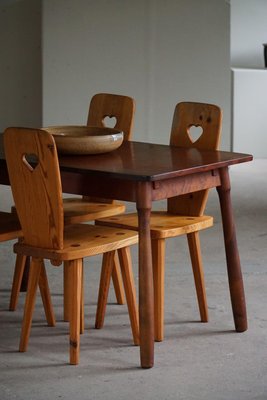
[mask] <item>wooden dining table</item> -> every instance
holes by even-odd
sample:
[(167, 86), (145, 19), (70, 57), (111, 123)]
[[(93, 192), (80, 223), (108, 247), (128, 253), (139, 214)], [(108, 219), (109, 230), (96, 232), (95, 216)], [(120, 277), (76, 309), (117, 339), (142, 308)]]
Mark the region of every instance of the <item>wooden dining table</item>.
[[(154, 363), (154, 325), (152, 261), (150, 231), (150, 215), (153, 201), (160, 200), (213, 187), (217, 189), (220, 202), (230, 292), (235, 328), (237, 332), (244, 332), (247, 328), (246, 305), (239, 254), (237, 245), (234, 218), (231, 204), (229, 166), (253, 160), (251, 155), (220, 151), (209, 151), (132, 141), (123, 143), (118, 149), (109, 153), (96, 155), (59, 155), (59, 162), (61, 173), (63, 192), (84, 195), (135, 202), (137, 208), (139, 225), (139, 295), (140, 341), (140, 351), (141, 367), (150, 369)], [(3, 150), (0, 154), (0, 184), (10, 185)]]

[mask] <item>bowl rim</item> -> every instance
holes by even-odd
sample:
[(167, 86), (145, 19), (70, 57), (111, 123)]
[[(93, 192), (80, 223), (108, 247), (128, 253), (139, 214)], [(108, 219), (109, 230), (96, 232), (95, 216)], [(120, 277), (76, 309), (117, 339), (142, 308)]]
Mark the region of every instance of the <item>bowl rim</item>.
[[(67, 138), (86, 138), (109, 137), (113, 137), (123, 138), (123, 131), (117, 128), (109, 127), (105, 127), (81, 125), (57, 125), (44, 127), (41, 129), (45, 131), (52, 134), (56, 138), (62, 137)], [(90, 130), (98, 132), (95, 134), (88, 132)], [(77, 130), (77, 132), (71, 132), (71, 129)], [(81, 132), (78, 132), (80, 128)], [(60, 132), (61, 130), (62, 128), (62, 132)], [(66, 130), (64, 133), (64, 129)], [(55, 130), (55, 132), (52, 131)]]

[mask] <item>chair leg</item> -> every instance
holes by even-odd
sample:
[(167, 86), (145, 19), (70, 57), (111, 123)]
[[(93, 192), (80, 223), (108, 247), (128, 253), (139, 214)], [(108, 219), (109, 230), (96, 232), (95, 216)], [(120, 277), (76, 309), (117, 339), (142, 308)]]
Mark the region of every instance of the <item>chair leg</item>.
[(81, 298), (82, 276), (82, 260), (82, 259), (69, 261), (69, 276), (70, 280), (69, 291), (70, 300), (69, 304), (70, 334), (70, 364), (75, 365), (79, 364), (80, 342), (80, 328)]
[(117, 252), (116, 252), (114, 260), (114, 266), (112, 272), (112, 279), (115, 293), (117, 301), (118, 304), (121, 305), (125, 304), (125, 298), (124, 294), (123, 285), (121, 274), (120, 266)]
[[(66, 322), (70, 321), (69, 320), (70, 297), (70, 288), (71, 280), (69, 276), (69, 263), (67, 260), (65, 263), (64, 261), (63, 274), (63, 300), (64, 304), (63, 309), (63, 320)], [(80, 321), (80, 333), (83, 334), (84, 332), (84, 274), (83, 259), (82, 261), (82, 279), (81, 296), (81, 300)]]
[(200, 241), (199, 236), (199, 232), (194, 232), (187, 235), (189, 248), (194, 278), (197, 296), (200, 314), (201, 320), (203, 322), (208, 322), (208, 309), (206, 295), (203, 267), (201, 253)]
[(41, 260), (41, 268), (39, 280), (39, 287), (45, 312), (48, 325), (51, 326), (55, 326), (56, 323), (52, 304), (50, 292), (47, 277), (45, 266), (43, 260)]
[(98, 295), (97, 312), (96, 310), (95, 328), (100, 330), (103, 326), (105, 313), (107, 302), (108, 294), (110, 283), (111, 276), (114, 265), (115, 251), (111, 251), (103, 254), (102, 267), (101, 272), (99, 290)]
[(80, 334), (83, 334), (84, 332), (84, 270), (83, 261), (82, 259), (82, 264), (81, 281), (81, 296), (80, 313)]
[(63, 271), (63, 315), (63, 320), (67, 322), (69, 321), (69, 300), (70, 302), (69, 293), (69, 285), (70, 281), (69, 274), (68, 261), (66, 261), (64, 262)]
[(37, 289), (40, 275), (42, 266), (42, 260), (33, 258), (31, 262), (29, 274), (28, 286), (25, 303), (21, 334), (19, 350), (21, 352), (25, 352), (27, 349), (29, 338), (32, 320), (33, 313), (35, 304), (36, 294)]
[(154, 314), (155, 312), (154, 321), (155, 341), (162, 341), (164, 338), (164, 289), (165, 267), (165, 239), (152, 239), (152, 248), (153, 270), (154, 292)]
[(9, 308), (10, 311), (15, 311), (17, 306), (22, 280), (26, 262), (26, 256), (19, 254), (17, 254), (15, 268), (13, 277), (13, 281), (11, 291), (10, 301)]
[(129, 315), (132, 330), (134, 345), (140, 345), (139, 326), (139, 317), (136, 297), (136, 293), (134, 281), (130, 251), (129, 247), (123, 248), (118, 250), (119, 257), (121, 268), (122, 275), (126, 297)]

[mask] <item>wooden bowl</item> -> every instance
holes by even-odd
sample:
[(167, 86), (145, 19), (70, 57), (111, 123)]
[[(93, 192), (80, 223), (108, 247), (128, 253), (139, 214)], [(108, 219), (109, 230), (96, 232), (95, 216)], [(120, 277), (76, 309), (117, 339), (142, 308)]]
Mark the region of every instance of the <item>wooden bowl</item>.
[(103, 127), (79, 126), (52, 126), (43, 128), (42, 129), (52, 134), (55, 140), (58, 152), (62, 154), (80, 154), (78, 155), (107, 153), (116, 149), (123, 143), (123, 132), (113, 128)]

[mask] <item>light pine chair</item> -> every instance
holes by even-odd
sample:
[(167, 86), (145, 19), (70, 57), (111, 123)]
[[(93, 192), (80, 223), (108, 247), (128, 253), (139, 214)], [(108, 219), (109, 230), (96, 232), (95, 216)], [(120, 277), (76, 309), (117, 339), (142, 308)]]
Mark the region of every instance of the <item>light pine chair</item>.
[[(93, 96), (90, 103), (89, 108), (87, 124), (89, 126), (103, 127), (111, 125), (115, 128), (124, 132), (124, 140), (127, 141), (131, 139), (134, 121), (135, 105), (134, 99), (130, 97), (121, 95), (105, 93), (100, 93)], [(72, 197), (64, 200), (64, 215), (66, 224), (85, 222), (91, 221), (100, 218), (123, 213), (125, 210), (125, 204), (112, 200), (88, 197), (89, 196), (83, 196), (82, 198)]]
[[(111, 126), (124, 132), (124, 140), (130, 140), (132, 135), (134, 121), (135, 107), (135, 103), (134, 99), (128, 96), (106, 93), (101, 93), (93, 95), (89, 107), (87, 126), (103, 127), (113, 125)], [(124, 213), (125, 209), (124, 203), (113, 200), (85, 196), (81, 197), (73, 197), (63, 200), (65, 224), (68, 224), (92, 221), (100, 218), (112, 216)], [(112, 279), (116, 297), (118, 304), (125, 304), (125, 299), (122, 282), (122, 278), (117, 253), (113, 259)], [(68, 296), (64, 296), (64, 320), (68, 321)], [(64, 268), (64, 293), (68, 291), (68, 268)], [(100, 293), (99, 299), (102, 297)]]
[[(112, 123), (116, 129), (123, 131), (124, 135), (124, 140), (130, 140), (132, 135), (135, 110), (135, 103), (134, 99), (128, 96), (106, 93), (100, 93), (94, 95), (90, 101), (87, 124), (89, 126), (103, 127), (108, 126)], [(65, 224), (69, 224), (93, 221), (98, 218), (107, 217), (123, 213), (125, 210), (125, 205), (119, 201), (84, 196), (82, 197), (71, 197), (63, 200), (64, 214), (64, 218)], [(125, 302), (121, 273), (119, 267), (119, 263), (117, 253), (114, 258), (114, 266), (112, 272), (112, 279), (116, 297), (118, 304), (124, 304)], [(12, 289), (11, 288), (10, 310), (15, 311), (19, 295), (19, 289), (23, 271), (16, 268), (14, 273)], [(68, 294), (64, 298), (64, 320), (68, 322)], [(69, 268), (64, 268), (64, 293), (68, 291), (68, 272)]]
[(22, 233), (19, 221), (17, 217), (12, 213), (1, 211), (0, 212), (0, 242), (3, 242), (16, 239), (20, 237), (22, 237)]
[[(203, 215), (208, 195), (208, 189), (168, 199), (166, 211), (151, 211), (151, 234), (153, 265), (154, 285), (155, 329), (155, 341), (162, 341), (164, 337), (164, 281), (165, 259), (165, 243), (166, 239), (186, 234), (188, 243), (195, 283), (200, 315), (202, 322), (208, 322), (208, 312), (200, 245), (199, 232), (213, 225), (213, 217)], [(176, 105), (173, 120), (170, 139), (170, 146), (190, 147), (193, 151), (198, 149), (213, 150), (218, 149), (221, 131), (222, 115), (220, 108), (215, 105), (189, 102), (183, 102)], [(97, 225), (137, 230), (138, 226), (137, 214), (133, 213), (98, 220)], [(96, 326), (103, 327), (104, 315), (104, 307), (98, 307), (96, 318)], [(200, 130), (197, 138), (193, 136), (195, 127)]]
[(45, 131), (36, 129), (16, 128), (8, 128), (4, 134), (4, 145), (10, 182), (17, 212), (23, 233), (23, 238), (14, 245), (14, 252), (21, 256), (31, 257), (28, 286), (26, 297), (19, 350), (22, 352), (27, 350), (34, 307), (37, 287), (43, 270), (43, 259), (50, 260), (51, 264), (57, 266), (63, 262), (67, 262), (69, 281), (68, 294), (70, 301), (69, 313), (70, 329), (70, 364), (79, 364), (80, 332), (82, 324), (83, 314), (81, 310), (82, 298), (82, 270), (83, 258), (98, 254), (104, 254), (106, 268), (111, 276), (114, 256), (116, 249), (120, 256), (126, 293), (129, 298), (128, 305), (135, 344), (139, 344), (139, 329), (135, 293), (133, 286), (132, 269), (128, 262), (129, 258), (129, 246), (138, 242), (138, 234), (134, 231), (95, 226), (90, 224), (78, 224), (64, 225), (64, 214), (61, 181), (56, 146), (52, 135)]
[[(22, 237), (22, 232), (19, 221), (16, 215), (17, 214), (1, 211), (0, 212), (0, 242), (3, 242), (12, 240), (17, 239)], [(18, 292), (19, 294), (21, 280), (20, 279), (20, 273), (23, 272), (26, 259), (27, 258), (23, 256), (17, 255), (16, 259), (15, 270), (17, 270), (16, 276), (17, 276), (16, 282), (13, 283), (16, 288), (14, 291), (14, 295), (16, 293), (18, 298)], [(17, 298), (10, 299), (10, 305), (11, 301), (17, 303)], [(18, 283), (18, 280), (20, 280), (19, 287), (17, 287)], [(22, 280), (22, 274), (21, 277)]]
[[(18, 238), (22, 238), (22, 232), (19, 221), (16, 214), (2, 211), (0, 211), (0, 242), (10, 241)], [(40, 277), (39, 286), (44, 308), (45, 313), (47, 321), (49, 326), (55, 326), (55, 319), (54, 314), (52, 308), (50, 295), (48, 283), (45, 269), (42, 263)], [(19, 293), (22, 278), (22, 274), (26, 260), (26, 256), (19, 254), (16, 257), (15, 269), (17, 270), (16, 279), (14, 283), (16, 289), (14, 293)], [(16, 304), (18, 299), (18, 295), (16, 298), (11, 298), (10, 302)]]

